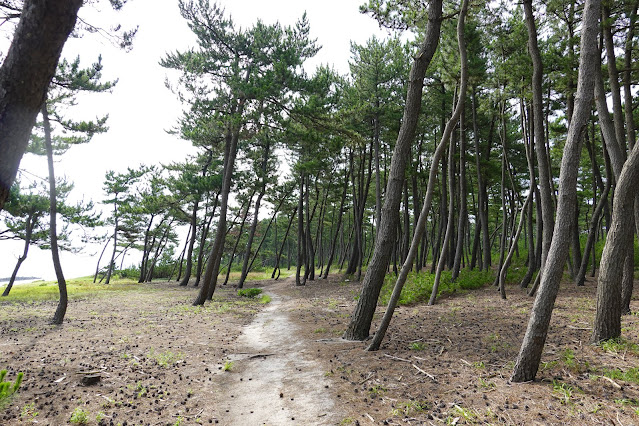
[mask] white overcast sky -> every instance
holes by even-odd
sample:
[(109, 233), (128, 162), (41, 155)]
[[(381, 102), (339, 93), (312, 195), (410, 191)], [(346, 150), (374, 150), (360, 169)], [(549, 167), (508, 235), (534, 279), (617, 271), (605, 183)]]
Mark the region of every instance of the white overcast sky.
[[(140, 165), (183, 160), (190, 149), (190, 144), (166, 133), (176, 122), (182, 109), (175, 96), (163, 85), (168, 72), (157, 64), (159, 60), (167, 51), (183, 50), (196, 44), (194, 37), (180, 14), (176, 0), (131, 0), (119, 13), (113, 13), (105, 0), (101, 6), (85, 6), (80, 14), (87, 22), (107, 28), (119, 22), (125, 28), (139, 26), (132, 51), (128, 53), (113, 47), (107, 40), (96, 34), (90, 34), (78, 39), (69, 39), (61, 56), (71, 60), (80, 54), (83, 65), (90, 65), (101, 53), (105, 79), (119, 79), (118, 84), (111, 94), (95, 94), (81, 99), (75, 116), (88, 119), (109, 113), (109, 130), (106, 134), (98, 135), (88, 144), (74, 147), (57, 160), (56, 171), (57, 176), (65, 175), (76, 185), (71, 198), (99, 201), (103, 197), (102, 184), (106, 170), (122, 171)], [(306, 11), (312, 34), (322, 48), (306, 67), (310, 73), (318, 64), (329, 64), (342, 74), (347, 74), (350, 54), (350, 41), (362, 44), (373, 35), (385, 37), (385, 31), (380, 30), (376, 21), (370, 17), (359, 13), (359, 6), (364, 0), (223, 0), (218, 1), (232, 17), (236, 26), (249, 27), (259, 19), (268, 24), (278, 21), (284, 25), (293, 25)], [(62, 265), (67, 278), (92, 274), (97, 260), (97, 248), (91, 247), (78, 256), (62, 252)], [(19, 273), (20, 276), (36, 276), (52, 280), (54, 275), (49, 251), (43, 252), (33, 246)], [(21, 242), (0, 241), (0, 278), (9, 277), (23, 246)], [(45, 159), (24, 155), (21, 165), (23, 179), (35, 179), (47, 176)]]

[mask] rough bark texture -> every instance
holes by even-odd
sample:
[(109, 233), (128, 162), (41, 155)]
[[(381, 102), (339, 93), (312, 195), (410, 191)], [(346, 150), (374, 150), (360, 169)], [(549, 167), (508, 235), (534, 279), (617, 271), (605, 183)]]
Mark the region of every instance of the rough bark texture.
[[(553, 237), (546, 261), (537, 295), (511, 380), (517, 382), (533, 380), (538, 369), (559, 285), (567, 257), (576, 203), (576, 182), (583, 137), (591, 111), (595, 78), (600, 61), (597, 46), (598, 25), (600, 9), (600, 0), (587, 0), (584, 6), (581, 43), (581, 52), (575, 108), (569, 128), (560, 171), (557, 216)], [(530, 1), (526, 1), (528, 10), (527, 14), (531, 13)]]
[(591, 341), (595, 343), (612, 338), (619, 337), (621, 333), (621, 284), (624, 273), (628, 245), (634, 236), (634, 232), (629, 232), (624, 220), (633, 214), (634, 198), (639, 188), (636, 183), (639, 179), (639, 144), (636, 144), (624, 166), (617, 183), (612, 221), (602, 256), (598, 280), (597, 293), (597, 308)]
[(54, 74), (64, 44), (75, 24), (78, 10), (82, 4), (82, 0), (26, 0), (9, 50), (0, 70), (0, 209), (3, 208), (23, 154), (27, 146), (33, 125), (44, 101), (49, 84)]
[(397, 224), (399, 219), (399, 206), (401, 199), (406, 164), (414, 138), (421, 106), (423, 83), (426, 71), (437, 48), (439, 42), (442, 14), (442, 0), (431, 0), (428, 13), (428, 21), (425, 38), (415, 59), (410, 73), (408, 90), (402, 123), (392, 158), (378, 233), (373, 254), (364, 278), (362, 291), (352, 318), (343, 338), (351, 340), (363, 340), (368, 337), (372, 319), (395, 241)]
[(543, 65), (538, 45), (537, 32), (532, 6), (532, 0), (523, 0), (528, 32), (528, 48), (532, 59), (533, 67), (532, 85), (533, 99), (533, 115), (535, 148), (537, 160), (539, 177), (540, 199), (543, 226), (541, 264), (543, 269), (553, 235), (554, 213), (550, 183), (551, 178), (545, 139), (542, 83), (543, 77)]
[(372, 341), (367, 350), (371, 351), (379, 349), (396, 307), (408, 274), (417, 251), (422, 235), (426, 228), (426, 223), (433, 199), (436, 179), (438, 173), (439, 163), (444, 154), (452, 132), (464, 106), (468, 79), (467, 56), (464, 35), (464, 23), (468, 7), (468, 0), (464, 0), (457, 25), (457, 32), (460, 55), (461, 69), (459, 100), (451, 118), (446, 125), (440, 141), (433, 155), (425, 199), (422, 208), (407, 257), (399, 274), (386, 310), (379, 327)]
[[(232, 178), (237, 151), (240, 129), (236, 128), (231, 134), (227, 135), (225, 149), (224, 176), (220, 196), (220, 213), (214, 242), (208, 260), (203, 280), (203, 282), (197, 297), (193, 303), (194, 306), (203, 305), (207, 298), (212, 297), (217, 283), (221, 255), (226, 235), (226, 227), (228, 207), (228, 200), (232, 182)], [(240, 99), (240, 108), (243, 107), (244, 101)]]

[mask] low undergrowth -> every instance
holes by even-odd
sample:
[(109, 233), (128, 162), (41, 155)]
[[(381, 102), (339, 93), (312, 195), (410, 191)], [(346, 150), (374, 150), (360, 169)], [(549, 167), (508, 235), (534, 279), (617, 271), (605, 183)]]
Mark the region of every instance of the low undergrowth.
[[(438, 297), (446, 294), (450, 294), (464, 290), (471, 290), (480, 288), (487, 284), (492, 283), (494, 279), (494, 271), (462, 270), (455, 281), (451, 280), (452, 271), (446, 271), (442, 272), (441, 279), (438, 291)], [(435, 279), (435, 275), (423, 271), (418, 273), (414, 272), (409, 273), (398, 303), (401, 305), (408, 305), (428, 301), (430, 297)], [(395, 275), (387, 275), (381, 292), (380, 303), (387, 304), (390, 298), (396, 279)]]

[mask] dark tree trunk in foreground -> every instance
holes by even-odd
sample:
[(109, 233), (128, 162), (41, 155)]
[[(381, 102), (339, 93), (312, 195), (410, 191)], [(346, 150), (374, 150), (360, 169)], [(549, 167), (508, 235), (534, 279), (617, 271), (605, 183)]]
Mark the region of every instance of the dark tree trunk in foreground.
[(82, 4), (82, 0), (26, 0), (10, 47), (0, 69), (0, 211), (7, 198), (23, 154), (28, 144), (33, 125), (45, 99), (49, 84), (54, 74), (64, 43), (75, 25), (78, 10)]
[(615, 190), (615, 199), (611, 226), (608, 233), (600, 265), (597, 290), (597, 305), (596, 314), (591, 341), (595, 343), (612, 338), (621, 337), (621, 323), (622, 305), (621, 292), (628, 247), (634, 236), (634, 232), (628, 232), (628, 226), (624, 223), (626, 219), (634, 214), (633, 210), (634, 198), (638, 191), (637, 181), (639, 181), (639, 143), (633, 149), (630, 156), (624, 165)]
[(61, 266), (59, 255), (57, 235), (57, 208), (56, 189), (53, 158), (53, 153), (51, 135), (51, 129), (45, 101), (42, 107), (42, 111), (48, 167), (49, 181), (50, 215), (50, 241), (53, 264), (58, 284), (60, 299), (52, 321), (53, 324), (62, 324), (67, 310), (68, 299), (66, 283)]
[[(591, 111), (595, 79), (600, 60), (597, 44), (598, 26), (600, 7), (600, 0), (587, 0), (584, 7), (581, 42), (581, 52), (575, 110), (569, 127), (560, 170), (557, 218), (553, 237), (546, 261), (526, 332), (514, 369), (511, 381), (520, 382), (533, 380), (537, 372), (546, 338), (554, 304), (567, 257), (574, 218), (576, 199), (576, 183), (583, 136)], [(530, 1), (526, 0), (527, 18), (532, 18)]]
[[(201, 288), (196, 299), (192, 302), (194, 306), (203, 305), (206, 300), (211, 298), (215, 290), (216, 285), (219, 272), (219, 268), (224, 242), (226, 235), (228, 204), (229, 193), (231, 188), (240, 130), (239, 128), (235, 128), (226, 136), (225, 147), (223, 180), (220, 195), (220, 211), (215, 238), (208, 260)], [(239, 100), (239, 106), (240, 114), (243, 109), (244, 100)]]
[(364, 278), (362, 290), (357, 306), (343, 338), (351, 340), (363, 340), (367, 338), (379, 295), (390, 260), (391, 253), (395, 242), (396, 230), (399, 217), (399, 206), (401, 199), (405, 170), (411, 146), (414, 140), (422, 99), (422, 91), (425, 74), (439, 43), (442, 14), (442, 0), (431, 0), (428, 13), (428, 21), (425, 38), (415, 59), (410, 73), (408, 90), (402, 123), (392, 158), (380, 223), (373, 254)]

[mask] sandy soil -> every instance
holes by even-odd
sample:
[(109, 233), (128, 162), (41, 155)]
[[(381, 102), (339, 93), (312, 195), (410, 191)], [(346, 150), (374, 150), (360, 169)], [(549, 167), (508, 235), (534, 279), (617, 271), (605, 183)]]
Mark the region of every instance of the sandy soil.
[[(624, 372), (639, 365), (639, 349), (607, 350), (587, 344), (594, 310), (594, 282), (579, 290), (566, 283), (559, 296), (537, 382), (515, 385), (508, 381), (533, 300), (511, 287), (505, 303), (491, 287), (442, 299), (435, 307), (420, 305), (399, 308), (380, 352), (365, 352), (366, 342), (347, 342), (340, 339), (359, 292), (359, 284), (336, 277), (295, 288), (291, 280), (259, 282), (272, 299), (267, 305), (237, 297), (231, 288), (218, 289), (214, 302), (201, 309), (189, 306), (198, 289), (177, 287), (175, 283), (144, 285), (137, 291), (71, 301), (66, 323), (61, 328), (47, 325), (56, 303), (0, 304), (0, 367), (8, 368), (10, 380), (17, 371), (25, 371), (25, 383), (8, 408), (0, 412), (0, 424), (68, 424), (75, 409), (87, 413), (87, 424), (158, 425), (226, 424), (230, 425), (399, 424), (639, 424), (639, 386), (635, 383), (602, 378), (603, 370), (617, 367)], [(639, 315), (623, 317), (624, 336), (631, 342), (639, 343)], [(81, 381), (86, 372), (101, 376), (97, 384), (86, 386)], [(633, 299), (633, 310), (639, 310), (639, 303)], [(381, 315), (380, 307), (373, 329)]]

